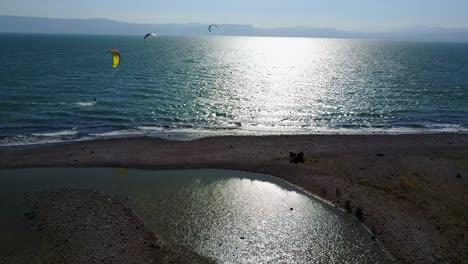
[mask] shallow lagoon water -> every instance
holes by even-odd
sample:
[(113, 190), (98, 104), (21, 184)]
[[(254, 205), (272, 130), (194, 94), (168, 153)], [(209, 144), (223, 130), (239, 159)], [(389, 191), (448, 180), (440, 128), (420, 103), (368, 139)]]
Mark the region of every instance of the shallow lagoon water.
[(45, 168), (38, 169), (0, 170), (0, 210), (2, 214), (0, 221), (0, 251), (5, 252), (10, 250), (21, 251), (33, 250), (37, 246), (38, 240), (35, 234), (31, 233), (24, 222), (24, 213), (27, 209), (27, 203), (24, 198), (38, 191), (61, 188), (71, 188), (91, 189), (121, 194), (129, 197), (129, 201), (153, 231), (167, 241), (188, 246), (203, 255), (214, 258), (220, 263), (387, 263), (388, 256), (375, 240), (371, 240), (371, 234), (355, 218), (329, 205), (274, 177), (258, 174), (237, 171), (215, 170), (186, 170), (160, 171), (128, 170), (105, 168)]

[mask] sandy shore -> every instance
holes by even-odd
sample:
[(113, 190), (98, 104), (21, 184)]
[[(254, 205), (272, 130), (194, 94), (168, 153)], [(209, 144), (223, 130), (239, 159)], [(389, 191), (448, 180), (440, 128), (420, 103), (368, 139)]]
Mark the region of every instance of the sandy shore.
[[(283, 179), (331, 202), (337, 206), (347, 209), (354, 214), (361, 211), (363, 221), (400, 263), (462, 263), (468, 259), (468, 135), (445, 135), (310, 136), (232, 137), (209, 138), (193, 141), (170, 141), (149, 138), (117, 139), (42, 147), (33, 149), (0, 151), (0, 168), (47, 167), (117, 167), (155, 169), (175, 169), (214, 168), (243, 170), (269, 174)], [(304, 151), (305, 163), (292, 165), (289, 160), (289, 151), (296, 152)]]
[(45, 263), (67, 263), (71, 264), (92, 263), (132, 263), (136, 264), (149, 263), (200, 264), (212, 264), (216, 262), (200, 256), (190, 250), (176, 246), (168, 245), (150, 231), (144, 223), (127, 204), (124, 198), (94, 191), (76, 190), (57, 190), (38, 193), (32, 201), (31, 211), (25, 214), (31, 226), (40, 232), (44, 241), (48, 246), (38, 253)]

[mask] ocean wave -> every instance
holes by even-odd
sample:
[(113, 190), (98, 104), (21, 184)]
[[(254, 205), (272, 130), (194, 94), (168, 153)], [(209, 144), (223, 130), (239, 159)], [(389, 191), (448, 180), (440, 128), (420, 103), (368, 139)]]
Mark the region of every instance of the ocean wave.
[(167, 129), (159, 126), (142, 126), (140, 127), (136, 127), (141, 130), (154, 131), (159, 131), (161, 132), (166, 130)]
[(52, 144), (56, 144), (70, 142), (76, 142), (89, 140), (94, 138), (90, 137), (81, 137), (70, 139), (66, 139), (62, 137), (48, 137), (29, 135), (21, 136), (16, 136), (0, 139), (0, 147), (6, 147), (29, 146), (35, 146)]
[(132, 136), (139, 136), (144, 135), (144, 132), (140, 131), (142, 130), (134, 129), (123, 129), (119, 130), (111, 131), (99, 133), (92, 133), (88, 134), (91, 136), (100, 137), (113, 137)]
[(413, 126), (378, 128), (369, 127), (365, 128), (325, 128), (321, 127), (311, 128), (272, 127), (261, 125), (247, 125), (235, 128), (229, 127), (212, 129), (208, 128), (169, 128), (161, 126), (146, 126), (108, 131), (100, 133), (86, 133), (80, 130), (66, 130), (54, 132), (42, 133), (34, 133), (27, 135), (21, 135), (0, 137), (0, 147), (4, 147), (51, 144), (99, 139), (142, 137), (140, 136), (159, 138), (165, 138), (175, 140), (192, 140), (200, 138), (218, 136), (255, 136), (278, 135), (359, 135), (386, 134), (426, 134), (451, 133), (468, 134), (468, 127), (463, 125), (445, 124), (425, 124), (417, 127)]
[(44, 133), (32, 133), (33, 136), (52, 137), (56, 137), (67, 136), (77, 135), (79, 132), (75, 130), (65, 130), (63, 131), (54, 132)]
[(96, 101), (92, 102), (78, 102), (74, 104), (82, 107), (87, 107), (96, 105), (98, 103)]

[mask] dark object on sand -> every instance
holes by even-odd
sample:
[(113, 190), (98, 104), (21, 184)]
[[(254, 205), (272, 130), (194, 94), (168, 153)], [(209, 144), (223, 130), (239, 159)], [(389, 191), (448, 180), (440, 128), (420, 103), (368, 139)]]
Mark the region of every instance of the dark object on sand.
[(290, 208), (291, 211), (295, 209), (291, 208)]
[(360, 221), (363, 221), (363, 212), (362, 208), (357, 208), (355, 214), (356, 218)]
[(456, 177), (459, 179), (461, 179), (461, 174), (457, 174)]
[(351, 205), (351, 201), (350, 200), (346, 200), (345, 202), (345, 206), (344, 208), (349, 215), (352, 211)]
[(321, 190), (321, 194), (324, 196), (328, 195), (327, 194), (327, 189), (326, 188), (322, 188)]
[(297, 164), (300, 163), (304, 163), (304, 154), (303, 152), (297, 153), (290, 152), (289, 159), (290, 157), (290, 162), (293, 163)]
[(336, 188), (336, 195), (337, 197), (341, 197), (341, 192), (339, 188)]
[(380, 157), (384, 157), (385, 155), (382, 153), (376, 153), (376, 156)]

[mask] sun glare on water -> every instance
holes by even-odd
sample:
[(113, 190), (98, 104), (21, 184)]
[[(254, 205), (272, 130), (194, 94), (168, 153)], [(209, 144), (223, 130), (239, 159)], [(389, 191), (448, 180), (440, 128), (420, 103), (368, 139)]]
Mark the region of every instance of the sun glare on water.
[[(266, 129), (275, 128), (279, 130), (283, 129), (292, 130), (295, 123), (297, 129), (311, 125), (311, 118), (315, 114), (310, 111), (316, 111), (315, 115), (320, 116), (323, 102), (331, 95), (336, 98), (336, 92), (331, 84), (339, 73), (335, 69), (341, 46), (335, 44), (337, 40), (317, 39), (275, 38), (237, 38), (234, 44), (234, 52), (223, 54), (220, 59), (225, 65), (229, 65), (230, 71), (219, 90), (228, 93), (227, 98), (232, 98), (233, 103), (230, 114), (244, 124), (261, 124)], [(302, 121), (302, 127), (296, 125)], [(261, 130), (261, 126), (254, 128)]]

